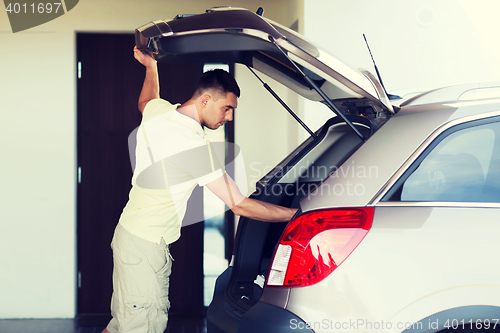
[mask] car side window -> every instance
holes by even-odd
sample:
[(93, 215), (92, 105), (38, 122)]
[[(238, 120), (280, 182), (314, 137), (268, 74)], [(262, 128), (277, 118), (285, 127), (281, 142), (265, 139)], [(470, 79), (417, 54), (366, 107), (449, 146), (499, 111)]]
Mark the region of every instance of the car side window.
[(400, 201), (431, 201), (454, 202), (500, 202), (500, 122), (496, 122), (467, 128), (452, 132), (436, 145), (428, 155), (424, 157), (420, 164), (404, 182), (401, 189)]

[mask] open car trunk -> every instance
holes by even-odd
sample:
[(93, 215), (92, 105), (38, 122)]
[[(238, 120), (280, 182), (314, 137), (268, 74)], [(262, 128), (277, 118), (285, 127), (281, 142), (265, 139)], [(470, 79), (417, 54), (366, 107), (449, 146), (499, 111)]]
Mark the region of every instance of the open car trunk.
[[(224, 332), (236, 332), (239, 325), (239, 319), (260, 300), (264, 290), (263, 283), (267, 277), (273, 255), (278, 242), (287, 223), (267, 223), (241, 217), (239, 221), (235, 242), (232, 265), (218, 279), (213, 301), (208, 310), (209, 324), (212, 328), (209, 332), (215, 332), (222, 328)], [(300, 209), (299, 201), (303, 197), (313, 192), (323, 180), (338, 169), (342, 164), (363, 142), (343, 121), (340, 117), (332, 117), (316, 133), (316, 137), (310, 137), (257, 183), (257, 188), (251, 198), (287, 207)], [(365, 117), (355, 116), (349, 116), (350, 121), (368, 138), (378, 129), (377, 125)], [(220, 311), (227, 311), (233, 316), (233, 320), (229, 320)]]

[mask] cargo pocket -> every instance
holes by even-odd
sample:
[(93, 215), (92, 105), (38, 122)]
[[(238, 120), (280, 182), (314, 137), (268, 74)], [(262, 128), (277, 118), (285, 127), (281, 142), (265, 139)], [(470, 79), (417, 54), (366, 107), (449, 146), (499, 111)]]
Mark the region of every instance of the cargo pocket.
[(152, 301), (150, 298), (139, 296), (124, 295), (124, 303), (126, 308), (125, 315), (123, 319), (120, 323), (120, 331), (129, 332), (149, 332), (150, 325), (149, 318), (149, 314)]
[[(163, 297), (159, 299), (158, 307), (159, 311), (159, 313), (164, 315), (165, 321), (169, 320), (168, 319), (168, 314), (170, 307), (170, 302), (168, 297)], [(166, 323), (165, 324), (166, 326)]]
[(163, 297), (159, 299), (159, 309), (163, 311), (164, 313), (168, 315), (168, 311), (170, 307), (170, 302), (168, 297)]
[(168, 317), (168, 312), (170, 307), (170, 303), (168, 297), (161, 297), (156, 300), (156, 311), (151, 311), (150, 316), (151, 314), (150, 321), (150, 332), (159, 333), (163, 333), (167, 327)]

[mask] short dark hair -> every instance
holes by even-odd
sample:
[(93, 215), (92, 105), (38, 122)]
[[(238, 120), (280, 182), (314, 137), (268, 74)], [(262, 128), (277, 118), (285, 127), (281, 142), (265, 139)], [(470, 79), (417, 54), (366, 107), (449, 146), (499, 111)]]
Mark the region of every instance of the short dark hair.
[(201, 96), (204, 91), (209, 90), (214, 90), (220, 93), (226, 94), (230, 92), (234, 94), (238, 97), (240, 97), (240, 89), (236, 81), (231, 74), (224, 70), (220, 69), (215, 69), (206, 72), (202, 74), (199, 80), (193, 95), (194, 98)]

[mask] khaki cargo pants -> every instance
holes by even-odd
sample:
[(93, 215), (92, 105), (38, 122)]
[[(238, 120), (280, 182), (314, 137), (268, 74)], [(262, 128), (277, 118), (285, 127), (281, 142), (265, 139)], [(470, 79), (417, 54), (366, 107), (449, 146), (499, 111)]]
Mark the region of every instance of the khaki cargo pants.
[(113, 272), (113, 293), (111, 303), (111, 311), (113, 318), (106, 328), (111, 333), (163, 333), (167, 327), (168, 311), (170, 304), (168, 299), (169, 277), (171, 273), (172, 259), (169, 250), (169, 246), (163, 241), (159, 244), (145, 240), (133, 235), (118, 224), (112, 241), (114, 267)]

